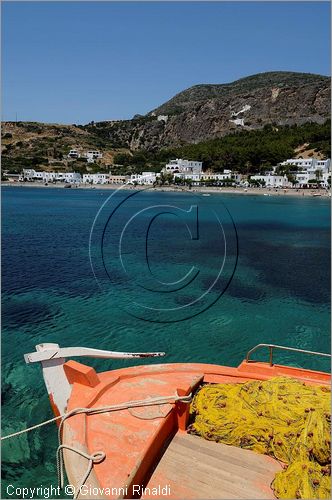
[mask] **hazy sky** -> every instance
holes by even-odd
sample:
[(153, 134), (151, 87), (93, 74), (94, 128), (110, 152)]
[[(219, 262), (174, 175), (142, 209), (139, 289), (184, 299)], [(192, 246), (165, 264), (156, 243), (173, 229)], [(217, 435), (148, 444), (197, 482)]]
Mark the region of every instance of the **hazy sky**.
[(137, 113), (144, 114), (161, 104), (182, 90), (199, 83), (224, 83), (259, 72), (281, 70), (330, 74), (330, 6), (328, 2), (185, 2), (181, 3), (141, 2), (137, 3), (95, 2), (2, 2), (2, 57), (3, 93), (2, 119), (9, 120), (24, 120), (69, 123), (83, 123), (100, 120), (130, 118)]

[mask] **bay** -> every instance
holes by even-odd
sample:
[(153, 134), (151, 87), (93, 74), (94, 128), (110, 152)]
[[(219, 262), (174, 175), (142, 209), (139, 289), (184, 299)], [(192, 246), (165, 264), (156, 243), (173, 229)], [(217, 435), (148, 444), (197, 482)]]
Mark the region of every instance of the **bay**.
[[(330, 202), (326, 199), (279, 196), (263, 196), (219, 194), (203, 197), (198, 193), (168, 193), (148, 190), (138, 193), (119, 192), (114, 195), (109, 190), (48, 188), (3, 187), (2, 194), (2, 431), (5, 435), (52, 417), (39, 365), (25, 365), (23, 354), (34, 350), (37, 343), (55, 342), (63, 346), (83, 346), (120, 351), (166, 351), (165, 362), (207, 362), (234, 366), (240, 363), (248, 349), (259, 343), (272, 343), (324, 352), (330, 350)], [(3, 443), (3, 499), (7, 484), (31, 486), (56, 485), (55, 452), (57, 444), (55, 426), (50, 426)], [(150, 206), (172, 206), (156, 218), (149, 231), (148, 246), (150, 273), (160, 283), (179, 283), (184, 275), (192, 270), (196, 278), (186, 286), (170, 295), (156, 291), (151, 295), (148, 289), (154, 282), (147, 278), (144, 248), (148, 212), (143, 211)], [(322, 358), (280, 353), (276, 358), (278, 362), (322, 370), (328, 370), (328, 363)], [(187, 305), (203, 295), (213, 283), (224, 257), (224, 241), (214, 214), (220, 218), (228, 245), (222, 277), (204, 298), (192, 307)], [(176, 213), (177, 208), (185, 212), (190, 229), (195, 232), (194, 220), (188, 211), (197, 205), (199, 212), (199, 237), (195, 240)], [(141, 211), (140, 217), (135, 217), (123, 234), (122, 255), (124, 266), (131, 271), (125, 275), (113, 246), (132, 215)], [(99, 371), (129, 365), (134, 362), (87, 359)], [(140, 307), (132, 308), (134, 301), (142, 301), (158, 311), (145, 317)], [(165, 308), (170, 311), (162, 314), (158, 308)], [(115, 215), (108, 219), (115, 206)], [(104, 249), (100, 256), (101, 241)], [(159, 360), (144, 360), (149, 363)]]

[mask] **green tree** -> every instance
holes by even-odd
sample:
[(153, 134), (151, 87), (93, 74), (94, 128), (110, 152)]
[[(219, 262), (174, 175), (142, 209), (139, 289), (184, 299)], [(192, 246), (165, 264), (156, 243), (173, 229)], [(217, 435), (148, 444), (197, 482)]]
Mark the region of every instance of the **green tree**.
[(161, 172), (160, 176), (157, 179), (157, 184), (161, 186), (164, 185), (168, 185), (173, 184), (173, 175), (169, 173)]
[(292, 173), (288, 172), (286, 173), (287, 179), (287, 180), (294, 185), (298, 183), (297, 179), (296, 178)]
[(322, 171), (321, 169), (317, 169), (315, 172), (316, 179), (318, 184), (319, 184), (322, 177)]

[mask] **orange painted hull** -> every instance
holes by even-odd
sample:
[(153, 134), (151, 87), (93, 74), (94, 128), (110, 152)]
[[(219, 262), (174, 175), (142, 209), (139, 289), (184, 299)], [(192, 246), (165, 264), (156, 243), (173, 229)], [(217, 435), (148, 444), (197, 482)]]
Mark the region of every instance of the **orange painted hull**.
[[(167, 403), (162, 405), (128, 409), (91, 415), (81, 414), (68, 418), (63, 424), (63, 442), (71, 446), (84, 450), (90, 454), (102, 450), (107, 454), (104, 461), (95, 465), (84, 487), (84, 493), (80, 498), (129, 498), (138, 497), (136, 485), (145, 485), (164, 448), (178, 431), (185, 431), (188, 420), (189, 405), (184, 403)], [(65, 373), (73, 389), (68, 403), (67, 412), (77, 408), (95, 408), (158, 396), (183, 395), (191, 393), (201, 382), (220, 383), (241, 383), (252, 379), (263, 380), (282, 375), (298, 378), (309, 384), (330, 385), (330, 376), (326, 373), (277, 365), (272, 366), (259, 362), (241, 363), (238, 368), (197, 363), (179, 364), (168, 364), (130, 367), (97, 374), (94, 369), (73, 361), (68, 361), (64, 366)], [(86, 461), (77, 459), (77, 455), (67, 450), (64, 457), (69, 482), (75, 485), (79, 483), (86, 469)]]

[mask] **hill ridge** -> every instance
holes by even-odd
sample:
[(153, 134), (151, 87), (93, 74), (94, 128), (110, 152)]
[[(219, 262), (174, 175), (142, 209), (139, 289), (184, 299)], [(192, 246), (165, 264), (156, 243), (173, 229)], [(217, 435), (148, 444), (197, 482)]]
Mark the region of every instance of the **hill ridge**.
[(130, 120), (92, 122), (86, 125), (75, 125), (45, 124), (33, 122), (3, 123), (2, 130), (2, 146), (4, 166), (18, 163), (29, 157), (32, 165), (42, 165), (49, 163), (49, 159), (61, 161), (71, 148), (86, 148), (102, 149), (105, 153), (105, 163), (111, 164), (114, 154), (125, 151), (133, 153), (144, 150), (154, 152), (167, 148), (180, 148), (186, 145), (193, 145), (243, 132), (254, 132), (271, 125), (275, 128), (286, 126), (300, 126), (307, 123), (322, 124), (330, 117), (330, 77), (308, 73), (284, 72), (280, 71), (261, 73), (242, 78), (234, 82), (223, 84), (199, 84), (183, 91), (145, 116), (136, 116)]
[(196, 84), (179, 92), (174, 96), (147, 114), (147, 115), (168, 113), (170, 106), (180, 105), (182, 99), (189, 95), (189, 100), (195, 101), (218, 98), (226, 96), (240, 90), (247, 92), (269, 86), (274, 85), (280, 88), (283, 88), (301, 84), (302, 85), (311, 85), (315, 82), (327, 83), (330, 82), (330, 77), (323, 75), (311, 73), (284, 71), (269, 71), (243, 77), (228, 83), (204, 83)]

